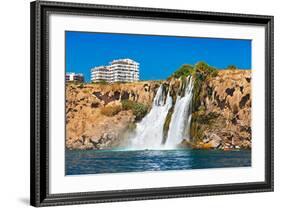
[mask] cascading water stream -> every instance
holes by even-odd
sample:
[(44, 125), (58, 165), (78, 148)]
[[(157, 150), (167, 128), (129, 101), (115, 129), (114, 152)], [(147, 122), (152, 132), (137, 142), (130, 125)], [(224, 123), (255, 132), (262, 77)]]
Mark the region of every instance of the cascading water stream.
[(176, 148), (178, 144), (180, 144), (183, 139), (189, 139), (189, 131), (191, 119), (191, 111), (192, 95), (193, 83), (192, 78), (190, 75), (186, 80), (186, 82), (182, 88), (184, 92), (182, 96), (178, 95), (176, 101), (170, 123), (166, 141), (164, 145), (162, 144), (163, 138), (163, 129), (166, 118), (169, 111), (172, 106), (172, 98), (169, 92), (165, 97), (165, 92), (162, 84), (158, 89), (156, 94), (154, 98), (152, 107), (149, 113), (138, 123), (134, 134), (130, 140), (130, 149), (157, 149)]
[(193, 77), (189, 76), (186, 81), (184, 89), (184, 94), (182, 98), (179, 94), (177, 97), (176, 102), (174, 107), (174, 111), (172, 115), (168, 133), (165, 146), (167, 148), (174, 148), (179, 144), (180, 144), (183, 139), (189, 140), (189, 131), (191, 120), (191, 116), (192, 110), (191, 106), (193, 93), (192, 94), (193, 87), (193, 83), (192, 78)]
[[(163, 136), (163, 128), (166, 117), (169, 110), (172, 106), (172, 99), (169, 93), (165, 96), (163, 85), (161, 85), (158, 89), (153, 101), (152, 109), (150, 111), (142, 120), (141, 122), (137, 124), (136, 130), (134, 136), (131, 141), (131, 148), (136, 149), (156, 149), (160, 148)], [(166, 96), (166, 101), (165, 99)]]

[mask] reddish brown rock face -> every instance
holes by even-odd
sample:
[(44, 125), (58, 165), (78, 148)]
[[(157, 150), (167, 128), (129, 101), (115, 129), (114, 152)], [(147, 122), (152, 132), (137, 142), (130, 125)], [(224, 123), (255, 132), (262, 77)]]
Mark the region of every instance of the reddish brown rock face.
[[(217, 76), (207, 80), (203, 85), (199, 95), (201, 103), (199, 109), (194, 112), (191, 126), (191, 133), (195, 147), (199, 148), (203, 147), (224, 149), (243, 148), (251, 148), (251, 74), (250, 70), (225, 70), (219, 72)], [(213, 138), (217, 138), (215, 142)], [(217, 141), (220, 141), (219, 146)]]

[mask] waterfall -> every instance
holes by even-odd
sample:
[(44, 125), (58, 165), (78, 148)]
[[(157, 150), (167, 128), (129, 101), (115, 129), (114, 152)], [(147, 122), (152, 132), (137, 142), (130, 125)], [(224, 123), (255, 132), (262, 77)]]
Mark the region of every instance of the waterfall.
[(166, 142), (165, 147), (169, 148), (173, 148), (180, 144), (183, 139), (185, 139), (189, 140), (189, 131), (191, 120), (191, 115), (192, 111), (191, 107), (192, 101), (192, 95), (193, 83), (192, 78), (193, 77), (189, 76), (186, 81), (184, 88), (184, 95), (181, 97), (182, 96), (178, 95), (176, 101), (174, 108), (174, 111), (172, 115)]
[(163, 128), (166, 117), (169, 110), (172, 106), (172, 98), (169, 93), (165, 97), (165, 93), (162, 84), (158, 89), (156, 94), (154, 98), (152, 107), (149, 113), (143, 118), (141, 122), (137, 123), (136, 131), (131, 141), (131, 148), (136, 149), (157, 149), (161, 148), (161, 144), (163, 137)]
[(186, 80), (179, 92), (175, 102), (174, 109), (169, 126), (166, 142), (165, 144), (162, 144), (163, 138), (163, 129), (166, 118), (170, 108), (173, 106), (172, 98), (169, 91), (165, 97), (165, 91), (163, 85), (159, 87), (153, 101), (152, 107), (150, 111), (137, 125), (135, 131), (130, 140), (130, 149), (165, 149), (176, 148), (178, 144), (180, 144), (183, 139), (189, 139), (189, 131), (191, 120), (191, 110), (193, 83), (192, 78), (190, 75)]

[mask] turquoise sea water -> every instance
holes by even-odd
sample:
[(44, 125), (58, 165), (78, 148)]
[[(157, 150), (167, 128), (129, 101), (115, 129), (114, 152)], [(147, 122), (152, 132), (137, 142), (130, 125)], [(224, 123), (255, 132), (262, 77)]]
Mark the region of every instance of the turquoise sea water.
[(176, 149), (178, 150), (139, 150), (135, 151), (115, 150), (66, 150), (65, 154), (66, 160), (65, 175), (72, 175), (87, 174), (108, 173), (136, 172), (151, 171), (178, 170), (213, 168), (236, 167), (246, 167), (251, 166), (251, 150), (229, 151), (206, 150)]

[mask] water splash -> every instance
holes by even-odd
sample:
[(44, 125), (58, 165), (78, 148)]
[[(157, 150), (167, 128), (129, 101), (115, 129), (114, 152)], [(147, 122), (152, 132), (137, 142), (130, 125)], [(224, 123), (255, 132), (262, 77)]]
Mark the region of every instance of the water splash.
[(149, 113), (138, 123), (134, 134), (130, 140), (131, 141), (129, 147), (131, 149), (173, 149), (185, 139), (189, 140), (189, 131), (191, 120), (191, 109), (192, 97), (193, 83), (192, 78), (193, 77), (189, 76), (184, 84), (182, 89), (178, 94), (176, 101), (171, 119), (167, 136), (166, 143), (162, 145), (163, 137), (163, 129), (166, 118), (169, 110), (173, 105), (172, 97), (170, 95), (169, 90), (166, 97), (165, 92), (162, 85), (158, 88), (157, 92), (154, 98), (152, 107)]
[[(141, 122), (137, 124), (135, 134), (131, 140), (130, 148), (137, 149), (157, 149), (161, 148), (161, 144), (163, 137), (163, 128), (166, 117), (169, 110), (172, 106), (172, 98), (169, 93), (165, 96), (163, 85), (161, 85), (158, 89), (153, 101), (153, 106), (149, 113), (143, 118)], [(166, 96), (166, 101), (165, 99)]]

